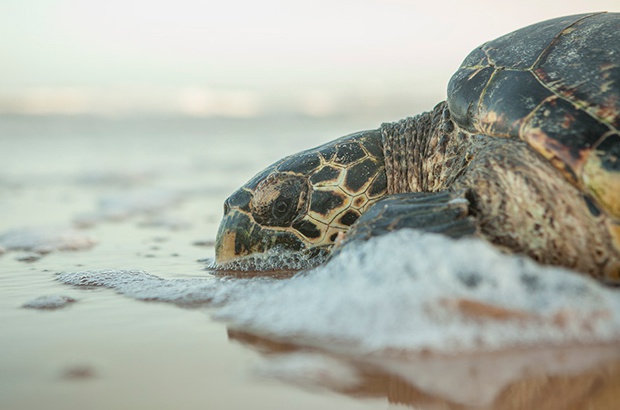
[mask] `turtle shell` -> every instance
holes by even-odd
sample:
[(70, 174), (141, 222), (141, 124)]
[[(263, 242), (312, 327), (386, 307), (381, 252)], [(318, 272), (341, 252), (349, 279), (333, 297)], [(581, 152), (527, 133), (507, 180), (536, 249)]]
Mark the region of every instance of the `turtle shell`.
[(620, 217), (620, 13), (593, 13), (557, 18), (523, 28), (484, 44), (470, 53), (450, 81), (448, 87), (448, 104), (453, 119), (461, 128), (473, 133), (499, 137), (522, 139), (559, 169), (567, 178), (584, 192), (594, 197), (600, 206), (616, 219)]

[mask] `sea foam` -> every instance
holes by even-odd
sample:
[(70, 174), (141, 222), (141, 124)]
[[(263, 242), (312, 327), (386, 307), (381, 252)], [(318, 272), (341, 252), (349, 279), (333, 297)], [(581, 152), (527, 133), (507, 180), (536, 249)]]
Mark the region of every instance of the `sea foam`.
[(105, 286), (135, 299), (160, 301), (184, 305), (218, 306), (215, 316), (234, 327), (276, 339), (331, 348), (342, 346), (354, 347), (358, 352), (397, 351), (431, 351), (445, 353), (501, 349), (508, 347), (549, 344), (606, 342), (620, 339), (620, 294), (591, 279), (565, 269), (541, 266), (526, 258), (503, 254), (484, 241), (475, 239), (453, 240), (437, 235), (404, 230), (359, 244), (353, 244), (327, 263), (313, 270), (302, 272), (287, 280), (263, 278), (237, 279), (216, 277), (166, 280), (140, 270), (98, 270), (58, 274), (58, 279), (67, 284), (87, 286)]
[(62, 295), (45, 295), (31, 300), (23, 304), (22, 307), (27, 308), (47, 310), (59, 309), (77, 301), (73, 298)]

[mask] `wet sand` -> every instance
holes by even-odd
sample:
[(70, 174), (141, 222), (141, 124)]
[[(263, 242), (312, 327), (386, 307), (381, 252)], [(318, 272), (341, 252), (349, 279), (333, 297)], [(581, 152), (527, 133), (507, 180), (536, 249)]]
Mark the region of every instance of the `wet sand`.
[[(282, 364), (295, 360), (296, 356), (311, 356), (308, 360), (316, 360), (323, 355), (328, 355), (331, 361), (342, 366), (351, 366), (359, 377), (353, 381), (341, 374), (340, 379), (325, 381), (319, 378), (313, 382), (348, 396), (362, 398), (382, 398), (393, 404), (400, 404), (417, 408), (475, 409), (579, 409), (583, 408), (614, 409), (618, 404), (618, 389), (620, 385), (620, 351), (617, 344), (572, 346), (536, 347), (525, 349), (510, 349), (487, 353), (452, 355), (387, 353), (362, 357), (350, 357), (345, 353), (338, 355), (330, 354), (320, 350), (275, 341), (251, 334), (233, 330), (228, 331), (230, 339), (260, 352), (272, 362), (262, 367), (262, 372), (275, 378), (299, 384), (300, 375), (290, 371)], [(305, 374), (305, 385), (312, 384)]]
[[(134, 300), (108, 289), (71, 287), (56, 281), (56, 273), (105, 268), (143, 269), (162, 278), (204, 278), (210, 275), (199, 260), (213, 256), (213, 243), (224, 197), (257, 171), (282, 156), (355, 130), (377, 125), (381, 120), (317, 122), (294, 120), (284, 126), (269, 122), (216, 123), (199, 121), (145, 124), (140, 121), (72, 121), (67, 119), (19, 120), (3, 118), (0, 122), (0, 233), (20, 226), (50, 226), (73, 227), (96, 240), (95, 246), (75, 251), (55, 251), (41, 255), (28, 250), (9, 250), (0, 256), (0, 407), (4, 409), (130, 408), (313, 409), (457, 408), (542, 409), (617, 408), (620, 397), (620, 345), (540, 347), (470, 355), (445, 356), (392, 352), (358, 355), (327, 340), (330, 350), (298, 340), (283, 340), (234, 328), (212, 319), (213, 306), (181, 307), (171, 304)], [(45, 309), (22, 306), (45, 295), (60, 295), (75, 300), (60, 307)]]

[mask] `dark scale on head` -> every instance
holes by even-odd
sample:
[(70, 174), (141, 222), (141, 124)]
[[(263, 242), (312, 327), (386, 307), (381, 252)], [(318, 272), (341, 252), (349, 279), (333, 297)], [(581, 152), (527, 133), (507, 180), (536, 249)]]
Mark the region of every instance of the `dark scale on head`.
[(338, 237), (338, 233), (336, 233), (338, 232), (334, 233), (329, 237), (331, 238), (329, 238), (331, 242), (335, 242), (337, 237)]
[(370, 178), (377, 172), (379, 165), (370, 159), (366, 159), (350, 168), (347, 172), (345, 180), (344, 188), (351, 193), (357, 193), (364, 185), (368, 184)]
[(352, 141), (338, 146), (338, 149), (335, 160), (334, 162), (345, 165), (352, 163), (366, 156), (366, 154), (358, 142)]
[(379, 173), (368, 189), (368, 197), (374, 197), (382, 195), (386, 192), (387, 188), (387, 177), (384, 171)]
[(242, 210), (249, 211), (249, 204), (252, 197), (251, 193), (243, 189), (239, 189), (225, 201), (224, 208), (224, 214), (226, 215), (231, 207), (237, 207)]
[(281, 246), (292, 251), (298, 251), (303, 250), (304, 246), (292, 232), (281, 232), (281, 234), (273, 238), (272, 247)]
[(341, 171), (338, 169), (330, 166), (326, 166), (311, 176), (310, 181), (312, 184), (316, 184), (322, 182), (332, 181), (336, 181), (339, 176)]
[(337, 150), (335, 146), (331, 146), (329, 147), (320, 149), (320, 155), (324, 158), (325, 162), (329, 162), (333, 159), (336, 154)]
[(306, 220), (302, 220), (293, 224), (293, 228), (295, 229), (308, 238), (313, 239), (319, 238), (321, 236), (321, 232), (314, 223)]
[(321, 163), (318, 154), (300, 154), (302, 155), (291, 157), (290, 159), (286, 160), (276, 168), (281, 172), (291, 171), (298, 174), (303, 174), (305, 175), (318, 168)]
[(360, 216), (360, 215), (357, 211), (351, 210), (347, 210), (344, 215), (340, 218), (339, 222), (344, 225), (349, 226), (353, 225), (357, 220)]
[(247, 251), (244, 240), (244, 239), (246, 239), (239, 235), (235, 236), (234, 249), (235, 254), (239, 255), (243, 255)]
[(312, 194), (311, 199), (310, 210), (314, 212), (319, 214), (326, 215), (336, 208), (340, 207), (344, 201), (343, 194), (338, 194), (331, 191), (327, 191), (315, 190)]
[[(235, 254), (246, 254), (252, 252), (264, 252), (268, 244), (265, 242), (259, 243), (254, 246), (248, 246), (249, 243), (248, 238), (255, 237), (261, 237), (263, 229), (260, 225), (251, 225), (251, 229), (247, 231), (243, 232), (239, 232), (235, 237)], [(248, 220), (248, 216), (244, 214), (239, 214), (237, 218)]]
[(384, 154), (382, 141), (381, 134), (381, 130), (375, 130), (366, 132), (366, 138), (362, 140), (364, 144), (364, 149), (371, 155), (382, 162), (383, 162)]

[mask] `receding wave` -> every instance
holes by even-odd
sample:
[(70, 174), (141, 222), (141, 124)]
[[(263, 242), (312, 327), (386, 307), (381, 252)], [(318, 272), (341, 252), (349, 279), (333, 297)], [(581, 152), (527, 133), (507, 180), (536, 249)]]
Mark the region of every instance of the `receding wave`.
[(404, 230), (359, 244), (353, 244), (323, 265), (284, 280), (262, 277), (240, 279), (212, 276), (201, 278), (164, 279), (140, 270), (94, 270), (58, 274), (58, 280), (71, 285), (108, 287), (131, 298), (184, 305), (218, 307), (214, 316), (237, 328), (276, 339), (300, 341), (330, 349), (345, 345), (358, 352), (373, 352), (391, 350), (416, 352), (429, 351), (444, 353), (501, 349), (511, 347), (552, 344), (606, 342), (620, 339), (620, 300), (617, 290), (608, 288), (592, 279), (562, 268), (541, 266), (526, 258), (504, 254), (484, 241), (473, 239), (456, 241), (441, 236)]
[(276, 247), (263, 254), (254, 255), (233, 261), (222, 263), (218, 263), (214, 260), (210, 260), (207, 265), (207, 269), (217, 272), (246, 272), (281, 271), (285, 270), (292, 271), (297, 271), (310, 269), (319, 266), (327, 260), (328, 254), (323, 251), (312, 253), (287, 251)]

